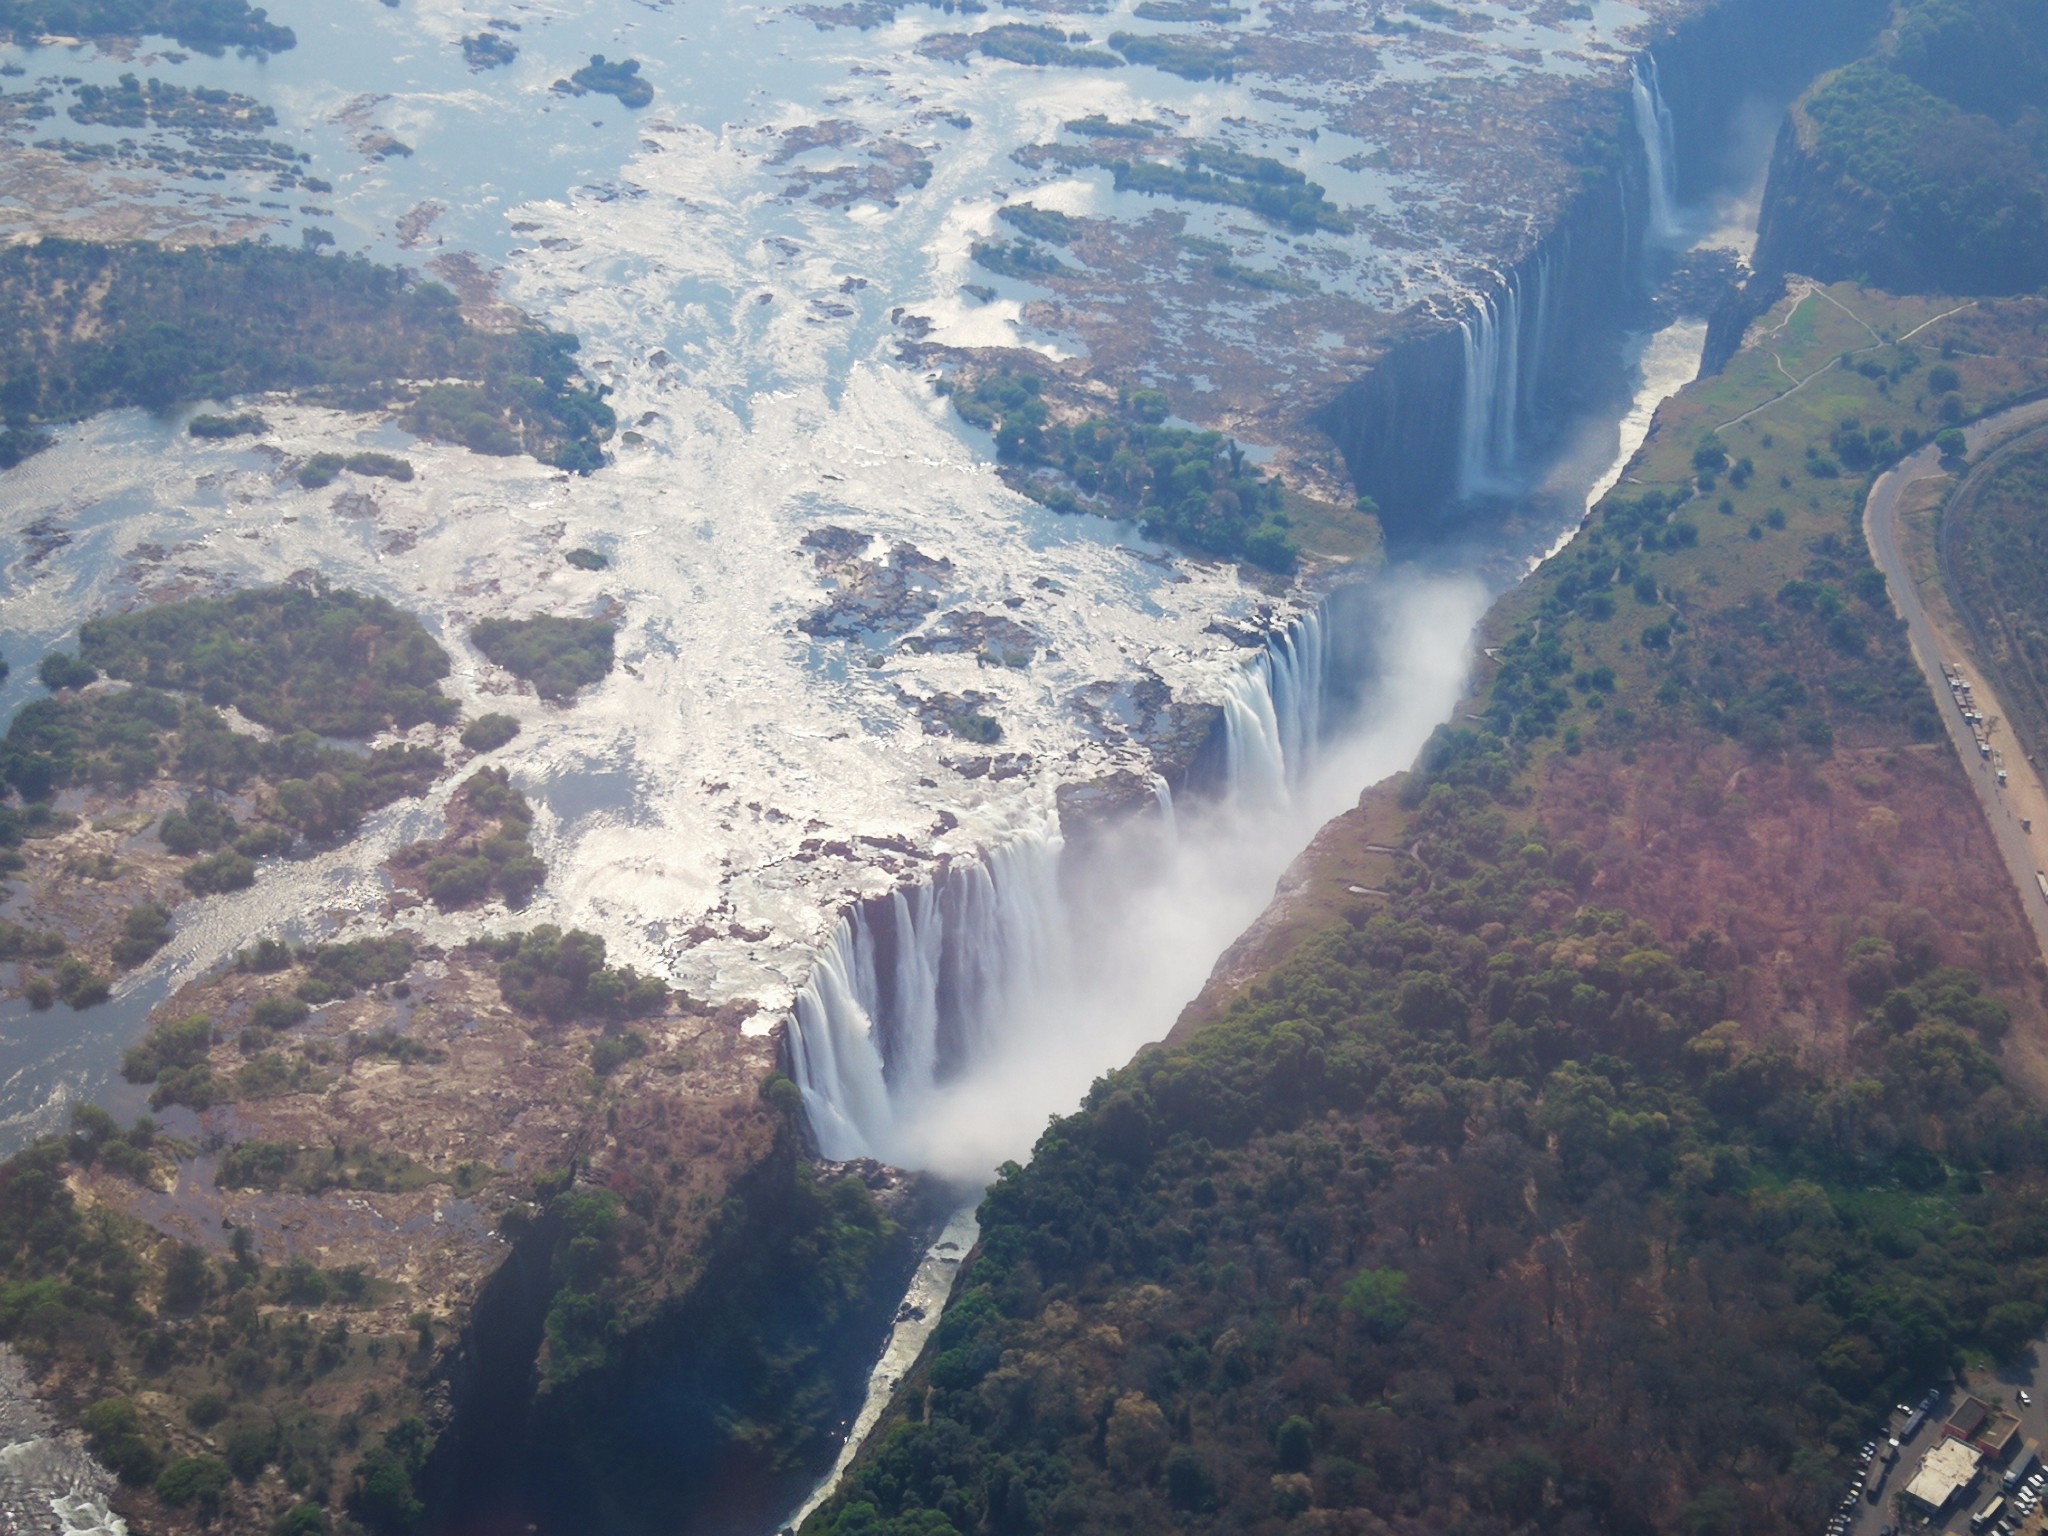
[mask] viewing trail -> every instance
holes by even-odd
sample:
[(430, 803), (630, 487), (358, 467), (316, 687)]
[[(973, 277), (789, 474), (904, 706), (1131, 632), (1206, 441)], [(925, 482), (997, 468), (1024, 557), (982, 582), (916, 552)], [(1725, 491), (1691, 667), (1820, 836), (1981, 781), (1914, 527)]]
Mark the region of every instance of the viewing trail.
[[(2037, 769), (2022, 750), (2004, 755), (2009, 783), (1999, 787), (1994, 763), (1979, 756), (1973, 736), (1953, 700), (1942, 671), (1942, 663), (1976, 655), (1963, 636), (1951, 633), (1931, 616), (1922, 601), (1900, 539), (1900, 512), (1910, 485), (1940, 475), (1939, 451), (1930, 443), (1878, 477), (1866, 501), (1863, 528), (1873, 559), (1886, 578), (1895, 605), (1906, 623), (1914, 659), (1935, 696), (1937, 708), (1986, 817), (2042, 952), (2048, 956), (2048, 903), (2036, 874), (2048, 865), (2048, 793)], [(2036, 400), (1996, 414), (1963, 429), (1972, 454), (2001, 439), (2009, 446), (2039, 437), (2048, 421), (2048, 401)], [(1970, 679), (1983, 716), (2011, 719), (1981, 664), (1971, 666)], [(1988, 465), (1979, 462), (1952, 495), (1960, 495)], [(2037, 823), (2038, 830), (2031, 834), (2021, 828), (2023, 819)]]

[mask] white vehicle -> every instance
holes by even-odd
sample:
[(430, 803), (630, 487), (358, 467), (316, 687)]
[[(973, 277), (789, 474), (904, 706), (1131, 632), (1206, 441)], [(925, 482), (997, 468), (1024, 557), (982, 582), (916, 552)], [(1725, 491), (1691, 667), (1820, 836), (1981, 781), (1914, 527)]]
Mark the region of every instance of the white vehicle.
[(2017, 1399), (2022, 1406), (2031, 1406), (2032, 1399), (2029, 1393), (2023, 1388), (2017, 1390)]

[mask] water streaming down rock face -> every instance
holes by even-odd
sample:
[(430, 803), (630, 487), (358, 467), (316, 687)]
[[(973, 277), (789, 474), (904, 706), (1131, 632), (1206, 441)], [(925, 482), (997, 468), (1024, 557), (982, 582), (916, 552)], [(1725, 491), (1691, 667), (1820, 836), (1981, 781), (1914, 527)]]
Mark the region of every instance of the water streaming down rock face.
[(1670, 243), (1678, 234), (1677, 153), (1673, 115), (1663, 97), (1655, 55), (1647, 52), (1636, 59), (1632, 69), (1633, 116), (1647, 171), (1650, 240)]
[(932, 885), (902, 888), (843, 916), (795, 1006), (795, 1027), (789, 1032), (791, 1065), (822, 1155), (834, 1160), (862, 1156), (892, 1157), (893, 1132), (906, 1109), (982, 1058), (1014, 1001), (1043, 985), (1064, 945), (1056, 879), (1062, 842), (1056, 832), (1032, 829), (974, 860), (954, 864)]
[(1515, 466), (1543, 384), (1553, 317), (1552, 252), (1546, 248), (1507, 276), (1497, 293), (1482, 293), (1459, 323), (1462, 351), (1462, 388), (1456, 496), (1463, 501), (1506, 487), (1508, 474)]
[[(1018, 1019), (1077, 954), (1059, 887), (1063, 839), (1049, 828), (1020, 834), (977, 860), (955, 863), (931, 885), (907, 887), (860, 905), (843, 917), (795, 1005), (789, 1040), (790, 1071), (802, 1094), (819, 1151), (830, 1160), (869, 1156), (916, 1165), (918, 1149), (904, 1129), (922, 1102), (993, 1057)], [(1297, 617), (1248, 664), (1229, 675), (1222, 709), (1223, 801), (1229, 809), (1262, 812), (1284, 807), (1314, 763), (1326, 726), (1331, 660), (1330, 621), (1321, 609)], [(1172, 788), (1160, 777), (1153, 785), (1167, 839), (1180, 835)]]
[(1228, 802), (1242, 808), (1270, 808), (1285, 804), (1312, 763), (1323, 736), (1329, 657), (1329, 624), (1321, 608), (1298, 617), (1271, 638), (1256, 660), (1229, 677), (1223, 709), (1225, 768), (1223, 791)]

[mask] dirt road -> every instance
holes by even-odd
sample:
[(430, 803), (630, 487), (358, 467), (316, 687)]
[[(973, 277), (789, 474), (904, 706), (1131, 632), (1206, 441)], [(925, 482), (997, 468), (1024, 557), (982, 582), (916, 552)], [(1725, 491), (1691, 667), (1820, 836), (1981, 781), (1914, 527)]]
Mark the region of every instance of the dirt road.
[[(2048, 789), (2008, 729), (1996, 739), (2009, 780), (2005, 787), (1998, 786), (1993, 764), (1980, 758), (1970, 726), (1962, 719), (1941, 669), (1944, 663), (1961, 663), (1971, 683), (1979, 712), (1987, 719), (2010, 719), (1988, 676), (1974, 662), (1964, 636), (1939, 623), (1925, 608), (1904, 554), (1899, 522), (1907, 491), (1917, 481), (1941, 476), (1938, 451), (1930, 445), (1909, 456), (1877, 480), (1865, 504), (1864, 532), (1874, 560), (1887, 579), (1894, 604), (1907, 624), (1913, 655), (1934, 696), (1945, 727), (1977, 795), (2043, 953), (2048, 957), (2048, 903), (2037, 877), (2048, 865)], [(1971, 457), (1978, 458), (1990, 444), (2048, 437), (2048, 401), (2036, 401), (2010, 409), (1964, 429)], [(2029, 819), (2034, 827), (2030, 834), (2021, 827)]]

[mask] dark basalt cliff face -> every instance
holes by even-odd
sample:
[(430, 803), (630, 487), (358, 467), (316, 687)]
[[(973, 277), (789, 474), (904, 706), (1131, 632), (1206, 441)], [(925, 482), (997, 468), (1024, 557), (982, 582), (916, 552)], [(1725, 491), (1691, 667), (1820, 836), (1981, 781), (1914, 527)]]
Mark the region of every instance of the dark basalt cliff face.
[[(1525, 378), (1517, 417), (1524, 443), (1540, 442), (1586, 397), (1611, 383), (1614, 342), (1640, 316), (1647, 293), (1648, 171), (1635, 129), (1630, 91), (1615, 89), (1604, 163), (1588, 161), (1578, 193), (1551, 231), (1501, 279), (1496, 304), (1512, 286), (1523, 298), (1519, 339)], [(1680, 201), (1693, 202), (1746, 175), (1745, 125), (1778, 110), (1818, 71), (1859, 53), (1886, 14), (1881, 0), (1730, 1), (1689, 19), (1653, 49), (1677, 141)], [(1407, 338), (1394, 342), (1378, 365), (1316, 410), (1313, 420), (1340, 447), (1357, 491), (1377, 501), (1388, 540), (1397, 547), (1440, 536), (1458, 521), (1460, 434), (1465, 398), (1465, 348), (1454, 317), (1418, 316)], [(1541, 282), (1549, 288), (1547, 314), (1528, 301)]]
[(450, 1417), (421, 1481), (428, 1508), (425, 1529), (447, 1533), (695, 1532), (754, 1536), (790, 1510), (837, 1453), (840, 1410), (857, 1402), (911, 1274), (950, 1202), (930, 1182), (863, 1162), (814, 1173), (793, 1121), (765, 1158), (735, 1181), (698, 1270), (667, 1302), (613, 1338), (601, 1363), (564, 1372), (551, 1326), (577, 1276), (575, 1224), (546, 1213), (524, 1231), (477, 1301), (462, 1342), (443, 1367)]

